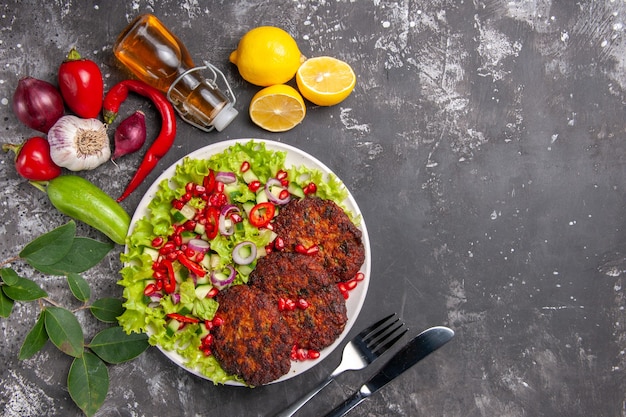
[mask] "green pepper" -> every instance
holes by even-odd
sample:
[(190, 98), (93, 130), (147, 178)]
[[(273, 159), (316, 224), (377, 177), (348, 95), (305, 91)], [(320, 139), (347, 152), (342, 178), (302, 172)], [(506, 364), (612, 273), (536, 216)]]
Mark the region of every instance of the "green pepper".
[(74, 175), (62, 175), (49, 181), (31, 182), (34, 186), (47, 193), (52, 205), (62, 213), (76, 220), (83, 222), (100, 231), (116, 243), (124, 245), (130, 224), (130, 216), (121, 205), (99, 188), (85, 178)]

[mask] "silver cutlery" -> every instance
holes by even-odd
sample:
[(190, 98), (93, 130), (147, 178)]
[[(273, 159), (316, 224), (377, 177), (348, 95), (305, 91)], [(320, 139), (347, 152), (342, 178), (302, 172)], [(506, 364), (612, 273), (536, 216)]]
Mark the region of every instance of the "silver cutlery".
[(343, 416), (367, 398), (379, 390), (421, 360), (451, 340), (454, 335), (453, 331), (446, 327), (438, 326), (426, 330), (419, 334), (400, 350), (367, 382), (356, 392), (324, 417), (339, 417)]
[(341, 362), (328, 378), (319, 383), (318, 385), (287, 408), (278, 413), (275, 417), (288, 417), (294, 414), (314, 396), (331, 382), (332, 380), (345, 371), (363, 369), (384, 353), (405, 334), (407, 330), (403, 322), (394, 313), (382, 319), (365, 329), (354, 337), (344, 348)]

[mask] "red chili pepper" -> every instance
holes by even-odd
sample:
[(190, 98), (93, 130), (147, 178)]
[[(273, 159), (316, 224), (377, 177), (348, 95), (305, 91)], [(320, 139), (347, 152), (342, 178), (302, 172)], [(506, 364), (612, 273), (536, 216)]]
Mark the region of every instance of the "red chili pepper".
[(266, 225), (271, 221), (274, 216), (275, 212), (275, 207), (272, 203), (266, 202), (256, 204), (250, 211), (249, 216), (250, 225), (251, 224), (256, 227), (262, 227)]
[(167, 271), (167, 275), (164, 284), (163, 288), (166, 293), (170, 294), (174, 292), (176, 287), (176, 279), (174, 270), (171, 260), (166, 259), (161, 262), (165, 267)]
[(190, 323), (192, 324), (199, 323), (200, 320), (194, 317), (191, 317), (187, 316), (177, 313), (168, 313), (166, 317), (171, 318), (177, 320), (183, 323)]
[(216, 179), (215, 181), (215, 174), (214, 172), (211, 168), (209, 172), (204, 178), (203, 181), (203, 185), (205, 188), (205, 193), (209, 194), (214, 191)]
[(206, 214), (205, 232), (209, 240), (215, 238), (219, 231), (219, 220), (220, 212), (216, 207), (210, 206), (205, 210)]
[(176, 134), (176, 121), (174, 108), (164, 95), (158, 90), (139, 80), (124, 80), (111, 88), (104, 98), (103, 111), (105, 123), (111, 124), (117, 115), (120, 107), (127, 97), (129, 90), (150, 99), (157, 109), (161, 117), (161, 129), (158, 135), (146, 153), (142, 162), (124, 192), (117, 200), (119, 202), (123, 200), (131, 194), (155, 167), (160, 159), (168, 152), (174, 142)]
[(198, 277), (203, 277), (206, 275), (206, 271), (197, 263), (189, 259), (185, 254), (181, 252), (177, 257), (177, 259), (181, 264), (187, 268)]

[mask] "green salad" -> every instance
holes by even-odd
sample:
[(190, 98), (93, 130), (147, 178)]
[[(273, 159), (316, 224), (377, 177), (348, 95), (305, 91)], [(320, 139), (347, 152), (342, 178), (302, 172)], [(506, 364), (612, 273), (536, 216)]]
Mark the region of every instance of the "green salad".
[(268, 150), (263, 142), (250, 141), (236, 144), (207, 159), (184, 158), (175, 168), (175, 175), (159, 183), (157, 192), (147, 207), (145, 216), (136, 221), (126, 241), (127, 249), (120, 257), (124, 264), (118, 284), (124, 287), (123, 294), (125, 311), (118, 320), (126, 332), (143, 332), (149, 334), (149, 343), (178, 354), (184, 359), (183, 364), (217, 383), (238, 380), (224, 371), (211, 353), (211, 328), (221, 324), (216, 314), (219, 306), (214, 296), (229, 286), (246, 284), (258, 258), (270, 251), (276, 236), (272, 231), (271, 220), (289, 200), (310, 195), (333, 200), (345, 209), (344, 202), (349, 194), (336, 176), (302, 166), (286, 166), (286, 152)]

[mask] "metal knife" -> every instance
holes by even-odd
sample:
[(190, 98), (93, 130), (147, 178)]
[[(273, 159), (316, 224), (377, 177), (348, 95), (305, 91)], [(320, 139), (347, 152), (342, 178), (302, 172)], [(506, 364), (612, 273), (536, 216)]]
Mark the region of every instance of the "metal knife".
[(437, 326), (428, 329), (417, 335), (400, 350), (367, 382), (356, 392), (324, 417), (339, 417), (343, 416), (367, 398), (379, 390), (421, 360), (451, 340), (454, 335), (454, 331), (446, 327), (441, 326)]

